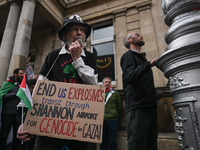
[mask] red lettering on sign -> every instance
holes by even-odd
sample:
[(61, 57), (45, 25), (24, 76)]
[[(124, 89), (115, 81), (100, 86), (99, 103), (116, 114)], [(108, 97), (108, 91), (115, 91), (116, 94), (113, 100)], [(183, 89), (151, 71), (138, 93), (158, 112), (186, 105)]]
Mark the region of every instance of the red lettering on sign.
[(45, 118), (41, 121), (40, 126), (40, 132), (42, 132), (42, 134), (45, 130), (45, 129), (44, 127), (42, 131), (41, 128), (41, 127), (44, 120), (47, 120), (47, 118)]
[(82, 89), (81, 96), (81, 100), (85, 100), (83, 98), (84, 94), (84, 90), (86, 89)]
[(80, 100), (84, 100), (87, 101), (85, 100), (96, 102), (103, 102), (104, 100), (102, 93), (104, 93), (103, 90), (99, 89), (90, 89), (78, 88), (70, 87), (68, 95), (68, 99)]
[(49, 122), (53, 119), (49, 119), (47, 123), (47, 124), (45, 132), (48, 133), (50, 133), (46, 130), (48, 130), (49, 125), (50, 126)]
[(102, 93), (104, 92), (102, 91), (101, 90), (100, 95), (101, 97), (100, 102), (103, 102), (104, 99)]
[(78, 89), (75, 88), (74, 96), (73, 99), (77, 99), (77, 96), (76, 96), (78, 92)]
[(73, 99), (69, 96), (72, 94), (71, 89), (75, 89), (72, 87), (70, 87), (68, 97), (68, 99)]
[[(75, 132), (77, 130), (76, 125), (80, 123), (78, 122), (68, 121), (58, 120), (53, 119), (53, 123), (51, 123), (52, 121), (52, 119), (48, 119), (48, 120), (49, 121), (45, 121), (43, 120), (47, 120), (47, 118), (45, 118), (41, 121), (40, 126), (40, 132), (49, 133), (53, 133), (58, 135), (62, 134), (63, 135), (74, 137), (76, 137)], [(51, 130), (49, 132), (48, 129), (50, 126)], [(46, 127), (42, 128), (42, 125)]]

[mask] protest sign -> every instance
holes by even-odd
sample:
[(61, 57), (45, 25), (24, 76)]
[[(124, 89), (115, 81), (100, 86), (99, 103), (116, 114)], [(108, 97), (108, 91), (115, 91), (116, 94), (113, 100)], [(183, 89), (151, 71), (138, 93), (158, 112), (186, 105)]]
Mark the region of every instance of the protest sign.
[(104, 112), (104, 105), (105, 89), (104, 87), (88, 85), (77, 84), (56, 82), (52, 81), (45, 81), (43, 85), (43, 80), (38, 80), (34, 90), (33, 99), (33, 106), (31, 110), (27, 114), (24, 124), (24, 130), (29, 131), (29, 134), (65, 139), (71, 139), (75, 140), (91, 142), (96, 143), (101, 143), (102, 139), (102, 135)]

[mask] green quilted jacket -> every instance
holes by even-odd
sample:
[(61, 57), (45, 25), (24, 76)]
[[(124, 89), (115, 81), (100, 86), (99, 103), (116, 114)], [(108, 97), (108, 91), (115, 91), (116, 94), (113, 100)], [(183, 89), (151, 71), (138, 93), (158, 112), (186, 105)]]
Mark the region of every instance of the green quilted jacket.
[(112, 89), (113, 90), (110, 90), (106, 99), (105, 104), (105, 108), (104, 121), (117, 120), (122, 107), (122, 102), (120, 96), (118, 92)]

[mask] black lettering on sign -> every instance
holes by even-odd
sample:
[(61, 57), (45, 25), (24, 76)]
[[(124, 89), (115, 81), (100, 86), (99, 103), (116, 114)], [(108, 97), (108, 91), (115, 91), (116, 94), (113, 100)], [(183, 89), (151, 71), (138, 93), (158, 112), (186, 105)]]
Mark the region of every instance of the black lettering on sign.
[(98, 115), (98, 114), (91, 113), (85, 112), (78, 112), (77, 117), (78, 118), (83, 118), (96, 120)]
[(41, 82), (39, 86), (36, 94), (39, 95), (53, 96), (54, 95), (56, 91), (56, 87), (55, 84), (51, 84), (45, 83), (44, 84), (42, 83)]
[(37, 121), (29, 120), (28, 119), (26, 126), (29, 126), (27, 125), (31, 126), (36, 127)]
[(82, 136), (83, 138), (98, 139), (100, 142), (101, 136), (101, 129), (102, 125), (94, 124), (88, 124), (86, 123), (83, 128)]
[[(67, 121), (69, 117), (72, 121), (73, 120), (74, 112), (75, 112), (75, 108), (71, 108), (65, 107), (53, 106), (55, 107), (51, 106), (42, 104), (40, 104), (38, 108), (38, 103), (35, 103), (33, 106), (33, 108), (34, 112), (29, 113), (33, 116), (37, 115), (35, 116), (47, 117), (51, 116), (53, 118), (57, 117), (55, 118), (67, 119)], [(37, 105), (37, 109), (36, 107)]]

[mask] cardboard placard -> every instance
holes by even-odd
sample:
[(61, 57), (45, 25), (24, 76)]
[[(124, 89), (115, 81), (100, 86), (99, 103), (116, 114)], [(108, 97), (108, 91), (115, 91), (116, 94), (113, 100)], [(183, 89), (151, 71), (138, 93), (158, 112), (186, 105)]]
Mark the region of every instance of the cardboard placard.
[(27, 112), (26, 118), (24, 122), (24, 131), (27, 130), (31, 134), (43, 136), (46, 136), (63, 139), (70, 139), (89, 142), (98, 143), (102, 142), (103, 121), (104, 115), (104, 105), (105, 89), (104, 87), (88, 85), (77, 84), (57, 82), (51, 81), (45, 81), (44, 85), (42, 80), (38, 80), (34, 90), (33, 99), (33, 106), (31, 110)]

